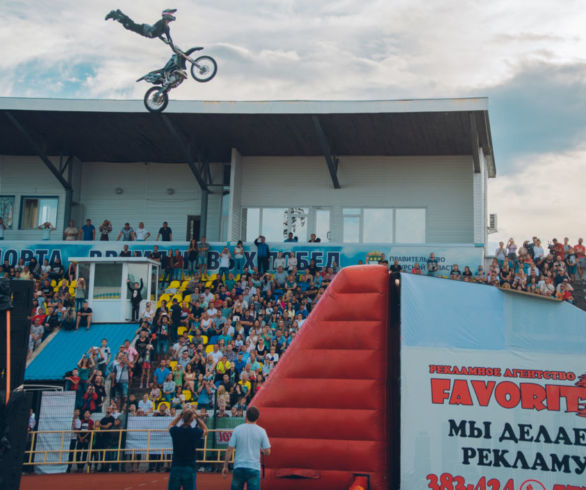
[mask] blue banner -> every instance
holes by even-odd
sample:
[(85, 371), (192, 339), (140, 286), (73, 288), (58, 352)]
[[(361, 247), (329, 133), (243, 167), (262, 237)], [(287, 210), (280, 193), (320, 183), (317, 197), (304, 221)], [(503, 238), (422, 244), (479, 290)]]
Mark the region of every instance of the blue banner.
[[(391, 265), (396, 258), (404, 270), (410, 270), (417, 261), (425, 273), (427, 259), (430, 253), (434, 252), (440, 266), (437, 275), (448, 275), (453, 264), (458, 264), (462, 270), (466, 264), (473, 270), (483, 263), (483, 248), (472, 245), (449, 244), (403, 245), (374, 244), (304, 243), (269, 243), (271, 254), (271, 263), (280, 251), (286, 256), (294, 254), (297, 259), (299, 271), (307, 268), (312, 258), (318, 267), (342, 267), (364, 263), (378, 262), (384, 256)], [(188, 247), (188, 242), (157, 242), (43, 241), (0, 241), (0, 261), (7, 261), (12, 266), (16, 265), (21, 258), (27, 263), (33, 256), (42, 264), (45, 258), (52, 264), (57, 257), (65, 264), (72, 257), (118, 257), (125, 243), (133, 255), (136, 251), (142, 256), (148, 257), (156, 244), (162, 253), (174, 253), (178, 249), (185, 257)], [(208, 258), (208, 271), (218, 271), (220, 252), (227, 245), (232, 253), (235, 243), (211, 243)], [(245, 248), (245, 268), (251, 268), (257, 265), (256, 248), (253, 243), (246, 243)]]

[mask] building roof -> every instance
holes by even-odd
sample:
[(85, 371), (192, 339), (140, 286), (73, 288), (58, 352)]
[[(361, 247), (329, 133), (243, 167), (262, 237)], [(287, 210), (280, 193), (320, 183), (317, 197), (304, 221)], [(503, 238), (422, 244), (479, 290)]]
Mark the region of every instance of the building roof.
[[(172, 101), (164, 115), (147, 113), (141, 101), (7, 98), (0, 98), (0, 112), (11, 114), (33, 139), (41, 143), (46, 155), (74, 155), (82, 161), (179, 163), (185, 161), (185, 154), (169, 127), (173, 127), (196, 151), (210, 162), (230, 162), (232, 147), (245, 156), (321, 156), (323, 148), (315, 128), (317, 119), (323, 129), (331, 152), (338, 156), (370, 155), (399, 156), (470, 155), (476, 142), (488, 158), (490, 177), (496, 175), (488, 113), (488, 100), (483, 98), (358, 101)], [(35, 155), (30, 142), (9, 117), (0, 117), (0, 155)]]

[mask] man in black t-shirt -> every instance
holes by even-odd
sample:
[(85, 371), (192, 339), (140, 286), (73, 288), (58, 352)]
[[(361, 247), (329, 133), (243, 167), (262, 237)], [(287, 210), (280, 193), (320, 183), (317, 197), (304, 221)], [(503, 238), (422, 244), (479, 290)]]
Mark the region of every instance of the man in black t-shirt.
[(172, 241), (172, 231), (170, 227), (168, 227), (168, 223), (165, 221), (160, 229), (159, 229), (157, 237), (157, 241), (159, 241), (159, 237), (162, 241)]
[[(116, 448), (118, 440), (117, 442), (118, 437), (114, 436), (112, 432), (106, 432), (100, 435), (101, 442), (100, 447), (105, 450)], [(100, 426), (101, 430), (106, 431), (112, 430), (114, 427), (115, 420), (113, 416), (111, 407), (106, 407), (106, 416), (100, 420)], [(112, 451), (106, 451), (104, 459), (108, 461), (114, 461), (116, 452)], [(110, 470), (110, 463), (102, 464), (101, 472), (107, 472)]]
[[(183, 488), (188, 490), (196, 487), (196, 451), (201, 439), (206, 437), (208, 430), (202, 419), (190, 408), (185, 408), (182, 413), (178, 414), (169, 426), (169, 431), (172, 438), (173, 446), (173, 451), (170, 476), (168, 488), (171, 490)], [(192, 424), (195, 419), (198, 425), (192, 428)], [(181, 418), (182, 425), (178, 427), (178, 424)]]
[(401, 265), (397, 262), (399, 261), (395, 259), (393, 263), (390, 267), (390, 269), (391, 273), (395, 276), (398, 276), (400, 273), (402, 269)]
[(91, 325), (92, 319), (93, 310), (89, 306), (89, 302), (85, 301), (81, 310), (77, 314), (77, 321), (75, 329), (77, 330), (80, 326), (85, 326), (88, 331)]

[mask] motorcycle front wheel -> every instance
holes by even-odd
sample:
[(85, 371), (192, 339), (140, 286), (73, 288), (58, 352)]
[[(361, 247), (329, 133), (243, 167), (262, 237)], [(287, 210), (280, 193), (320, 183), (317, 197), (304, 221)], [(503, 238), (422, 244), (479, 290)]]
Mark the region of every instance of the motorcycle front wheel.
[(208, 56), (202, 56), (197, 58), (191, 67), (191, 74), (194, 79), (199, 82), (207, 82), (211, 80), (216, 75), (217, 69), (217, 63), (212, 57)]
[(147, 110), (151, 112), (161, 112), (167, 107), (169, 100), (168, 93), (160, 87), (152, 87), (145, 93), (144, 100), (144, 104)]

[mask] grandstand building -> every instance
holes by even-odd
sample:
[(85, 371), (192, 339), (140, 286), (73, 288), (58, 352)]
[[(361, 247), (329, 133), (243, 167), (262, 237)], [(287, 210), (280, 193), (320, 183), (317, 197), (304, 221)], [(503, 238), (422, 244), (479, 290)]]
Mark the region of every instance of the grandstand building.
[(1, 98), (0, 103), (0, 195), (6, 240), (42, 240), (38, 226), (48, 220), (55, 228), (51, 240), (60, 240), (71, 218), (79, 228), (89, 217), (97, 228), (105, 218), (113, 222), (112, 240), (127, 221), (135, 228), (142, 221), (154, 240), (163, 220), (173, 229), (173, 241), (184, 241), (206, 235), (211, 242), (254, 239), (261, 232), (269, 241), (283, 242), (283, 231), (291, 231), (304, 243), (313, 232), (323, 241), (338, 244), (369, 243), (484, 247), (487, 233), (487, 179), (496, 175), (486, 98), (427, 100), (371, 101), (174, 102), (162, 116), (145, 112), (141, 101)]

